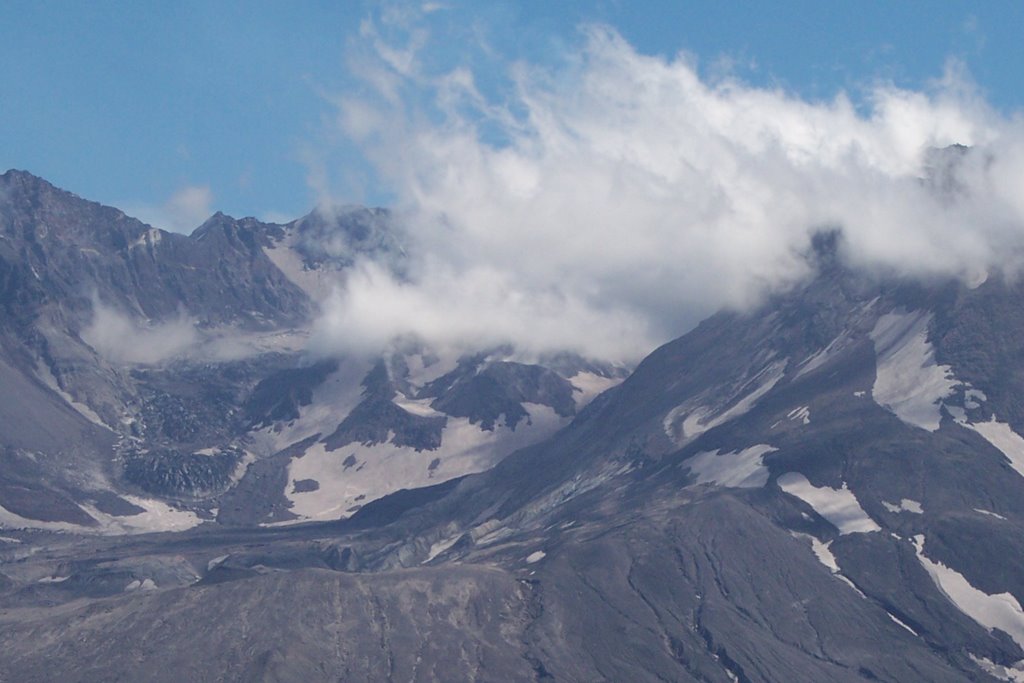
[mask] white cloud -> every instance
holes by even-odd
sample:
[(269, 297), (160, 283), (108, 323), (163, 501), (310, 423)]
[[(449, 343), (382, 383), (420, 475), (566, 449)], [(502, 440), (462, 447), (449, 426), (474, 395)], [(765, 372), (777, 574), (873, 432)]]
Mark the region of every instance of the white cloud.
[(81, 333), (82, 339), (107, 360), (116, 363), (136, 363), (151, 364), (172, 358), (185, 352), (198, 342), (199, 336), (192, 322), (183, 316), (171, 321), (149, 326), (140, 326), (129, 317), (102, 303), (94, 296), (92, 321)]
[[(314, 349), (330, 350), (342, 345), (346, 350), (371, 353), (382, 349), (394, 338), (410, 333), (445, 348), (482, 349), (515, 341), (521, 350), (579, 350), (602, 357), (620, 357), (622, 340), (644, 335), (645, 320), (622, 310), (599, 311), (570, 291), (552, 287), (546, 291), (528, 291), (509, 279), (511, 274), (484, 264), (459, 270), (440, 260), (424, 264), (418, 278), (413, 282), (397, 280), (387, 268), (364, 260), (349, 273), (344, 289), (337, 290), (324, 304), (324, 312), (315, 327), (312, 342)], [(582, 330), (593, 330), (592, 337), (580, 338)]]
[[(914, 92), (879, 83), (860, 110), (842, 93), (830, 102), (810, 102), (780, 90), (759, 88), (729, 78), (713, 82), (701, 78), (691, 59), (642, 56), (609, 28), (590, 27), (578, 52), (554, 71), (520, 63), (509, 71), (515, 88), (497, 100), (482, 97), (465, 67), (429, 76), (415, 60), (429, 40), (417, 29), (410, 47), (381, 47), (380, 35), (367, 35), (378, 48), (377, 70), (366, 84), (378, 94), (337, 97), (339, 129), (361, 145), (410, 223), (412, 265), (401, 282), (373, 264), (362, 264), (327, 307), (319, 328), (321, 343), (345, 346), (411, 333), (442, 343), (501, 340), (536, 349), (565, 346), (607, 357), (636, 357), (722, 306), (744, 307), (807, 276), (810, 237), (821, 228), (842, 227), (844, 257), (852, 264), (916, 275), (952, 275), (976, 280), (991, 271), (1018, 269), (1024, 236), (1024, 122), (994, 113), (955, 62), (927, 91)], [(959, 190), (954, 197), (922, 182), (934, 149), (957, 143), (973, 147), (949, 172)]]
[(164, 203), (156, 206), (127, 202), (125, 204), (127, 213), (152, 226), (173, 232), (190, 233), (212, 215), (213, 193), (208, 186), (190, 186), (183, 187), (177, 191)]

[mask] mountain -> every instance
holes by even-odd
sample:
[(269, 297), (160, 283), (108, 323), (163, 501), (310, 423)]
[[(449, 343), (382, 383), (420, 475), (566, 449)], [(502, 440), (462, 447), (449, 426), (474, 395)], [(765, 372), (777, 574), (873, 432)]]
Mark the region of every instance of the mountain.
[[(414, 345), (374, 358), (279, 364), (271, 373), (253, 359), (215, 364), (194, 379), (177, 364), (137, 367), (129, 375), (139, 388), (174, 384), (203, 389), (247, 377), (236, 417), (269, 445), (219, 501), (218, 522), (172, 533), (119, 536), (6, 529), (0, 550), (0, 677), (15, 680), (165, 680), (820, 681), (1024, 681), (1024, 406), (1018, 398), (1024, 369), (1024, 283), (992, 273), (983, 283), (910, 280), (845, 266), (841, 232), (819, 234), (808, 257), (814, 277), (748, 312), (721, 312), (648, 356), (620, 383), (612, 371), (568, 356), (527, 364), (502, 348), (442, 361)], [(523, 447), (442, 480), (422, 475), (465, 434), (514, 434), (550, 416), (550, 435), (528, 441), (473, 442), (482, 454)], [(344, 474), (384, 461), (377, 473), (397, 472), (420, 453), (418, 488), (376, 490), (375, 499), (355, 501)], [(286, 513), (314, 518), (326, 508), (322, 523), (252, 526)], [(178, 415), (170, 402), (145, 423)], [(583, 386), (608, 389), (585, 402)]]
[[(321, 302), (359, 259), (372, 259), (400, 274), (406, 257), (400, 227), (386, 210), (351, 207), (315, 212), (283, 226), (216, 214), (188, 236), (154, 229), (116, 210), (79, 198), (25, 172), (11, 171), (0, 177), (0, 375), (6, 391), (0, 401), (0, 523), (9, 526), (119, 533), (188, 528), (209, 521), (235, 525), (342, 518), (374, 499), (400, 489), (434, 484), (488, 468), (513, 449), (553, 433), (602, 387), (621, 380), (622, 370), (570, 357), (550, 359), (559, 372), (520, 359), (513, 349), (479, 349), (463, 358), (438, 353), (412, 340), (375, 354), (309, 353), (307, 342)], [(461, 408), (477, 394), (488, 398), (486, 415)], [(449, 375), (448, 385), (423, 385)], [(479, 372), (479, 379), (459, 380), (466, 372)]]

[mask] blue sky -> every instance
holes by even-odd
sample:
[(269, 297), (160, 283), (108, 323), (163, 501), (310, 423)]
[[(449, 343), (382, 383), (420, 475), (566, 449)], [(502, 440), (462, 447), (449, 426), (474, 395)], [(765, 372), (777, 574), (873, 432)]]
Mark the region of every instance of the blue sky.
[(416, 57), (437, 73), (461, 64), (471, 65), (483, 93), (500, 100), (510, 64), (558, 65), (570, 60), (582, 41), (579, 26), (596, 21), (611, 26), (640, 53), (670, 57), (683, 50), (695, 58), (702, 75), (728, 69), (751, 85), (780, 87), (809, 100), (830, 99), (842, 88), (855, 100), (880, 78), (911, 89), (927, 88), (951, 57), (962, 61), (991, 104), (1005, 113), (1018, 111), (1024, 103), (1023, 3), (1015, 2), (549, 2), (444, 2), (445, 9), (423, 13), (417, 5), (358, 2), (61, 2), (6, 0), (0, 8), (0, 167), (27, 169), (81, 195), (152, 217), (166, 216), (167, 202), (178, 194), (182, 227), (208, 209), (270, 218), (296, 216), (308, 211), (319, 197), (309, 178), (321, 169), (332, 198), (371, 203), (392, 202), (395, 193), (365, 160), (365, 146), (351, 142), (334, 124), (334, 99), (366, 87), (357, 72), (369, 39), (359, 25), (368, 19), (381, 34), (402, 41), (421, 28), (427, 37)]

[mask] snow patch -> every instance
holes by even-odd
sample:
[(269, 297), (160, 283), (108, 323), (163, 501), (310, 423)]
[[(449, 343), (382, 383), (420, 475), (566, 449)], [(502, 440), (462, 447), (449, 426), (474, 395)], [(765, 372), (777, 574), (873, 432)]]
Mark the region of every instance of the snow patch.
[(54, 583), (61, 583), (67, 581), (71, 576), (65, 576), (59, 577), (53, 576), (49, 576), (38, 579), (37, 583), (51, 584)]
[(864, 533), (881, 530), (879, 526), (870, 518), (860, 505), (853, 492), (848, 489), (845, 481), (840, 489), (813, 486), (804, 475), (791, 471), (779, 477), (777, 483), (783, 491), (804, 501), (822, 517), (834, 525), (842, 535), (853, 533)]
[(932, 317), (930, 313), (918, 311), (907, 313), (889, 313), (880, 317), (870, 335), (875, 347), (877, 362), (876, 378), (872, 390), (872, 396), (879, 405), (891, 411), (905, 423), (930, 431), (938, 431), (941, 420), (941, 401), (949, 396), (960, 383), (953, 377), (950, 365), (936, 365), (933, 348), (926, 338)]
[(663, 428), (667, 436), (680, 446), (703, 433), (743, 415), (750, 411), (761, 397), (768, 393), (784, 375), (787, 361), (783, 360), (768, 365), (755, 375), (743, 388), (756, 384), (754, 388), (737, 400), (726, 410), (715, 415), (713, 410), (703, 406), (692, 409), (690, 401), (671, 410), (663, 419)]
[(1001, 515), (994, 512), (977, 508), (974, 508), (974, 511), (984, 515), (992, 516), (1001, 520), (1006, 521), (1007, 518)]
[(969, 427), (966, 411), (964, 408), (958, 406), (942, 404), (946, 410), (957, 424), (962, 426)]
[(183, 531), (200, 525), (203, 521), (193, 511), (177, 509), (161, 501), (132, 495), (120, 496), (137, 507), (143, 508), (143, 512), (130, 516), (112, 516), (102, 512), (90, 505), (82, 504), (81, 507), (99, 522), (107, 534), (133, 534), (172, 531)]
[(444, 552), (451, 548), (462, 536), (462, 534), (458, 534), (447, 539), (442, 540), (432, 544), (427, 557), (422, 563), (423, 564), (428, 563)]
[(514, 529), (503, 526), (503, 521), (496, 519), (491, 519), (475, 527), (471, 531), (471, 537), (475, 545), (480, 546), (489, 545), (508, 537), (515, 533)]
[(84, 527), (66, 522), (52, 522), (29, 519), (21, 516), (7, 509), (0, 505), (0, 529), (16, 530), (17, 529), (40, 529), (52, 531), (71, 531), (80, 532), (87, 527)]
[(792, 536), (799, 539), (805, 539), (810, 542), (812, 551), (821, 564), (825, 566), (835, 578), (843, 582), (858, 594), (862, 599), (868, 599), (866, 595), (847, 577), (843, 575), (836, 559), (830, 548), (832, 542), (824, 543), (810, 535), (797, 532), (791, 531)]
[(991, 421), (971, 424), (967, 423), (962, 423), (979, 434), (1005, 455), (1013, 469), (1020, 475), (1024, 477), (1024, 439), (1014, 431), (1008, 424), (996, 421), (994, 415)]
[(407, 412), (414, 415), (426, 417), (440, 417), (446, 415), (434, 409), (430, 404), (434, 400), (430, 398), (422, 399), (412, 399), (397, 391), (392, 400), (393, 403)]
[(120, 496), (137, 507), (143, 508), (143, 512), (129, 516), (114, 516), (103, 512), (89, 504), (83, 503), (79, 504), (80, 508), (98, 522), (98, 526), (85, 526), (63, 521), (42, 521), (25, 518), (0, 506), (0, 528), (17, 529), (39, 529), (53, 531), (65, 531), (83, 534), (100, 535), (124, 535), (170, 531), (183, 531), (199, 525), (203, 521), (194, 512), (176, 509), (161, 501), (130, 495)]
[(326, 377), (323, 383), (313, 389), (311, 403), (301, 408), (299, 418), (285, 425), (270, 426), (250, 434), (254, 448), (260, 456), (267, 457), (289, 446), (319, 433), (323, 436), (333, 433), (340, 423), (362, 399), (362, 381), (374, 366), (369, 361), (348, 360), (339, 362), (337, 370)]
[(981, 391), (974, 389), (965, 390), (964, 407), (945, 405), (946, 410), (957, 424), (968, 429), (975, 431), (1005, 456), (1014, 470), (1024, 477), (1024, 439), (1011, 428), (1009, 424), (998, 421), (994, 413), (988, 422), (970, 423), (965, 409), (975, 409), (980, 407), (982, 401), (987, 401), (986, 395)]
[(140, 590), (145, 591), (155, 590), (159, 587), (150, 577), (143, 580), (134, 580), (124, 587), (124, 592), (132, 592)]
[(524, 511), (531, 518), (537, 518), (559, 507), (563, 506), (569, 501), (606, 483), (635, 470), (636, 464), (631, 462), (623, 463), (614, 460), (575, 475), (571, 480), (565, 482), (538, 500), (530, 504)]
[(1024, 683), (1024, 660), (1019, 661), (1008, 667), (996, 663), (984, 657), (977, 656), (969, 653), (969, 656), (975, 664), (987, 673), (1000, 680), (1012, 683)]
[(923, 509), (920, 502), (905, 498), (901, 500), (899, 504), (894, 504), (882, 501), (882, 504), (888, 511), (893, 513), (908, 512), (916, 514), (923, 514)]
[(812, 551), (821, 564), (828, 568), (831, 573), (835, 574), (839, 574), (840, 568), (834, 555), (830, 550), (831, 542), (825, 543), (811, 535), (798, 532), (790, 532), (796, 538), (806, 540), (810, 542)]
[(868, 599), (866, 595), (847, 577), (842, 574), (838, 573), (833, 575), (849, 586), (853, 590), (862, 598), (866, 600)]
[[(333, 520), (349, 517), (360, 506), (401, 489), (409, 489), (433, 485), (458, 477), (487, 470), (512, 452), (549, 436), (568, 421), (546, 405), (523, 403), (530, 419), (519, 424), (514, 431), (499, 425), (493, 431), (485, 431), (465, 418), (449, 417), (442, 434), (441, 447), (432, 451), (417, 451), (409, 446), (397, 446), (390, 442), (371, 445), (353, 443), (329, 452), (322, 441), (310, 446), (302, 456), (293, 458), (288, 467), (288, 482), (283, 493), (292, 503), (291, 512), (301, 517), (282, 524), (306, 520)], [(294, 492), (295, 481), (313, 479), (320, 484), (316, 491)], [(345, 465), (350, 455), (357, 464)], [(432, 470), (430, 466), (436, 458), (439, 462)]]
[(824, 365), (840, 351), (844, 348), (847, 339), (846, 335), (841, 335), (833, 340), (823, 349), (805, 360), (800, 364), (800, 368), (794, 378), (794, 380), (814, 371)]
[(87, 420), (105, 429), (110, 429), (95, 411), (87, 405), (77, 401), (68, 393), (61, 388), (56, 378), (49, 367), (44, 363), (37, 364), (37, 375), (43, 382), (46, 386), (56, 393), (74, 410)]
[(589, 372), (580, 372), (567, 379), (574, 388), (573, 395), (577, 410), (581, 409), (597, 396), (607, 390), (621, 383), (624, 378), (614, 377), (607, 377)]
[(229, 555), (225, 554), (212, 559), (208, 561), (207, 566), (207, 572), (211, 571), (218, 566), (228, 559)]
[(763, 463), (763, 456), (779, 449), (765, 444), (759, 444), (737, 451), (721, 453), (717, 450), (699, 453), (683, 463), (696, 477), (696, 484), (716, 484), (723, 487), (740, 488), (755, 488), (765, 486), (769, 477), (769, 472)]
[(332, 270), (321, 268), (308, 268), (299, 254), (293, 247), (294, 236), (290, 235), (273, 247), (264, 247), (263, 252), (270, 260), (285, 276), (288, 280), (301, 289), (313, 300), (317, 302), (322, 302), (328, 297), (339, 283), (339, 279)]
[(983, 391), (976, 389), (970, 388), (965, 391), (964, 403), (964, 407), (968, 409), (976, 409), (981, 407), (981, 403), (988, 400), (987, 396)]
[(543, 551), (535, 551), (526, 557), (525, 561), (529, 564), (532, 564), (537, 562), (544, 558), (547, 554)]
[(904, 622), (898, 618), (890, 612), (886, 611), (891, 620), (915, 636), (919, 636), (919, 634), (912, 628)]
[(790, 411), (786, 416), (791, 420), (796, 421), (800, 421), (805, 425), (810, 424), (810, 413), (809, 406), (803, 406)]
[(989, 629), (998, 628), (1006, 633), (1019, 645), (1024, 647), (1024, 611), (1014, 596), (1009, 593), (989, 595), (971, 585), (963, 575), (940, 563), (932, 561), (924, 555), (925, 536), (917, 535), (913, 540), (917, 557), (942, 593), (962, 612), (975, 621)]

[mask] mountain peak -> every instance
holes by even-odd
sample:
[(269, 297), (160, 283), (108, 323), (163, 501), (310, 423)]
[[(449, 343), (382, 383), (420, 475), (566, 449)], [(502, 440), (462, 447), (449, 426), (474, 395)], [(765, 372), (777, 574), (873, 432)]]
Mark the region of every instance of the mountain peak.
[(830, 271), (840, 266), (840, 250), (842, 245), (843, 237), (841, 229), (833, 228), (814, 233), (811, 238), (809, 261), (821, 272)]
[(3, 173), (0, 178), (7, 180), (23, 178), (28, 179), (39, 179), (38, 177), (25, 170), (17, 169), (12, 168)]
[(253, 217), (236, 218), (221, 211), (218, 211), (192, 232), (189, 237), (195, 241), (201, 241), (209, 239), (212, 234), (232, 241), (237, 239), (251, 246), (258, 244), (262, 246), (269, 246), (272, 241), (280, 238), (282, 234), (281, 226), (261, 221)]
[(11, 168), (1, 175), (0, 178), (8, 181), (15, 180), (41, 182), (49, 184), (46, 180), (26, 170)]
[(28, 171), (17, 169), (9, 169), (0, 176), (0, 186), (11, 188), (20, 188), (24, 190), (38, 190), (43, 189), (57, 192), (71, 196), (80, 199), (77, 195), (58, 188), (45, 179), (35, 175)]

